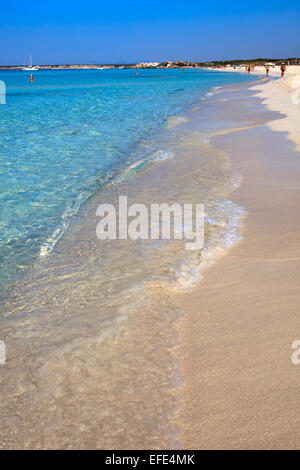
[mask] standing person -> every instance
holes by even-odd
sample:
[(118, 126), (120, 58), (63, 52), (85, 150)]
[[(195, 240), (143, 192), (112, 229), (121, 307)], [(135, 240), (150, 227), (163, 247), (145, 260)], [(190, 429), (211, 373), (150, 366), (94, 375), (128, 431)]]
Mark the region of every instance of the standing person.
[(283, 63), (282, 62), (281, 69), (281, 77), (283, 77), (286, 70), (286, 65)]
[(266, 73), (267, 78), (269, 75), (270, 66), (269, 65), (265, 65)]
[(249, 65), (248, 65), (247, 69), (249, 76), (251, 71), (251, 66)]

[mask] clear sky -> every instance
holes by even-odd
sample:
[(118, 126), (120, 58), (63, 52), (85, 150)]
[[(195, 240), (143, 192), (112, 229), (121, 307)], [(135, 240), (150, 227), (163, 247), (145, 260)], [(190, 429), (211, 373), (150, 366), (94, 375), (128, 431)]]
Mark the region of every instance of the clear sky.
[(71, 0), (10, 0), (1, 2), (0, 15), (0, 65), (22, 64), (32, 54), (34, 63), (41, 64), (76, 63), (130, 63), (139, 61), (186, 60), (208, 60), (267, 57), (300, 57), (300, 0), (209, 0), (203, 1), (179, 0), (121, 0)]

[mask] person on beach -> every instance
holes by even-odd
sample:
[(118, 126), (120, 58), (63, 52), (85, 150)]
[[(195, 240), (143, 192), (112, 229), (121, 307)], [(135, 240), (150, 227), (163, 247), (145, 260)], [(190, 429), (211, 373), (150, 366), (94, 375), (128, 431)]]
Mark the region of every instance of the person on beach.
[(266, 75), (268, 78), (269, 74), (270, 66), (268, 65), (265, 66), (266, 71)]
[(251, 68), (250, 64), (247, 68), (247, 69), (249, 76), (251, 72)]
[(283, 63), (282, 62), (281, 69), (281, 77), (283, 77), (286, 70), (286, 65)]

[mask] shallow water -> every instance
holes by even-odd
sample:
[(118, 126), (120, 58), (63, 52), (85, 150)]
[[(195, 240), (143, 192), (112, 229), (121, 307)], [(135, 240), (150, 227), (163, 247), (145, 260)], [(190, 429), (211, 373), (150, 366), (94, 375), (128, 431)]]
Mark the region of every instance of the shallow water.
[(78, 212), (82, 204), (93, 194), (114, 178), (123, 169), (140, 160), (144, 160), (163, 148), (152, 148), (152, 141), (140, 146), (141, 141), (150, 137), (172, 116), (176, 116), (189, 108), (193, 102), (215, 86), (236, 81), (245, 81), (245, 77), (234, 77), (225, 73), (213, 73), (196, 70), (181, 72), (177, 70), (140, 71), (137, 78), (133, 70), (98, 70), (92, 71), (39, 71), (34, 73), (34, 83), (30, 83), (28, 72), (2, 71), (0, 77), (7, 85), (7, 104), (0, 107), (0, 207), (1, 213), (0, 230), (0, 283), (5, 282), (26, 269), (42, 255), (47, 254), (68, 227), (71, 217)]
[[(240, 182), (240, 176), (231, 170), (229, 156), (211, 146), (210, 137), (233, 131), (237, 123), (209, 113), (202, 93), (213, 85), (203, 71), (207, 84), (191, 93), (179, 117), (165, 114), (154, 132), (139, 133), (135, 143), (128, 146), (133, 151), (124, 161), (120, 158), (109, 176), (100, 184), (96, 192), (84, 181), (90, 195), (82, 208), (72, 205), (63, 220), (68, 221), (68, 228), (58, 242), (54, 234), (61, 223), (61, 212), (57, 212), (46, 238), (41, 237), (35, 245), (29, 269), (6, 283), (1, 304), (1, 337), (7, 344), (7, 365), (1, 368), (1, 446), (8, 448), (180, 448), (177, 431), (169, 418), (178, 405), (174, 391), (180, 383), (180, 372), (171, 351), (176, 341), (176, 322), (184, 313), (168, 306), (167, 295), (153, 303), (151, 291), (188, 289), (200, 278), (204, 270), (240, 238), (244, 209), (230, 201), (229, 194)], [(205, 207), (205, 242), (203, 251), (186, 252), (183, 240), (137, 240), (121, 240), (101, 241), (96, 237), (96, 208), (103, 201), (117, 205), (119, 195), (128, 195), (128, 203), (203, 203)], [(220, 89), (214, 91), (209, 100), (227, 99)], [(184, 73), (174, 71), (176, 79), (185, 82)], [(252, 124), (246, 120), (238, 124), (243, 128)], [(78, 174), (74, 181), (80, 185), (83, 181)], [(246, 80), (235, 75), (230, 79)], [(81, 169), (82, 160), (75, 163)]]

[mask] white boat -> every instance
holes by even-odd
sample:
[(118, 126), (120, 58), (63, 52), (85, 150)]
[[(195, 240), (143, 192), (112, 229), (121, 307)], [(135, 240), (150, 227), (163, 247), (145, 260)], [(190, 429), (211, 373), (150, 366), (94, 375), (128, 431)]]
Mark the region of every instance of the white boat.
[(30, 59), (29, 61), (30, 63), (28, 67), (25, 67), (21, 69), (24, 71), (35, 71), (39, 69), (37, 67), (33, 67), (32, 62), (32, 58), (30, 55)]

